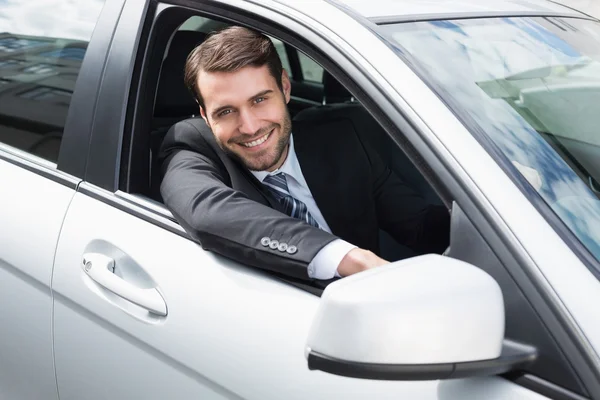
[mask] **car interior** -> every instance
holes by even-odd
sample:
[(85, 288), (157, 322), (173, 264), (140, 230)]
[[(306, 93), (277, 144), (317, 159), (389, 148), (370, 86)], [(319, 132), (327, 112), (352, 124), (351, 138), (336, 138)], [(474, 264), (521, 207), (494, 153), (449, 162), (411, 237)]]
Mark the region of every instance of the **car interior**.
[[(304, 81), (292, 72), (292, 98), (288, 107), (293, 121), (309, 121), (316, 122), (342, 118), (350, 121), (362, 137), (372, 143), (388, 166), (402, 179), (432, 204), (442, 204), (441, 200), (429, 184), (408, 158), (386, 133), (379, 124), (342, 84), (326, 71), (322, 71), (322, 82), (318, 83)], [(196, 30), (179, 29), (173, 34), (162, 62), (154, 106), (150, 143), (150, 188), (149, 197), (161, 203), (160, 190), (161, 175), (158, 154), (162, 141), (171, 126), (177, 122), (192, 117), (199, 117), (198, 105), (184, 84), (183, 77), (184, 64), (188, 54), (205, 39), (209, 30), (220, 29), (228, 24), (205, 19)], [(412, 251), (396, 242), (386, 232), (380, 231), (381, 252), (383, 257), (390, 260), (398, 260), (416, 255)], [(278, 51), (285, 51), (288, 59), (298, 60), (297, 50), (286, 45), (278, 47)], [(313, 96), (317, 93), (319, 97), (319, 102), (299, 96), (299, 93), (309, 93)]]

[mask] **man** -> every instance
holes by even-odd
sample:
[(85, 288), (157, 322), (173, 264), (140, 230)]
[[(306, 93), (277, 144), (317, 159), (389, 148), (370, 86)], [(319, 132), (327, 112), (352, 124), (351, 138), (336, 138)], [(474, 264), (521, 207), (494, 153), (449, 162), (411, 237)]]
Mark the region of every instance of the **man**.
[(199, 104), (201, 117), (180, 122), (171, 128), (162, 146), (163, 174), (161, 193), (165, 203), (187, 232), (205, 248), (240, 262), (296, 278), (325, 280), (346, 276), (388, 263), (377, 255), (379, 227), (386, 230), (398, 241), (420, 253), (444, 251), (448, 244), (449, 216), (445, 208), (427, 205), (423, 199), (402, 183), (356, 133), (351, 123), (343, 119), (321, 124), (292, 123), (287, 109), (291, 88), (290, 81), (270, 40), (264, 35), (242, 27), (231, 27), (210, 36), (187, 57), (184, 80)]

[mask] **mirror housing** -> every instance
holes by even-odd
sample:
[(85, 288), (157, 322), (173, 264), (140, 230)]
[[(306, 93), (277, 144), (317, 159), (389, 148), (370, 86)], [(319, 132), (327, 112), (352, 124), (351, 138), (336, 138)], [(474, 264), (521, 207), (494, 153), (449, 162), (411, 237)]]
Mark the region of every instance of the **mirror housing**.
[(349, 377), (390, 380), (431, 380), (503, 373), (534, 361), (537, 354), (535, 348), (504, 340), (504, 307), (502, 293), (496, 281), (484, 271), (467, 263), (446, 257), (431, 254), (403, 260), (347, 277), (331, 284), (324, 291), (308, 337), (306, 353), (309, 368)]

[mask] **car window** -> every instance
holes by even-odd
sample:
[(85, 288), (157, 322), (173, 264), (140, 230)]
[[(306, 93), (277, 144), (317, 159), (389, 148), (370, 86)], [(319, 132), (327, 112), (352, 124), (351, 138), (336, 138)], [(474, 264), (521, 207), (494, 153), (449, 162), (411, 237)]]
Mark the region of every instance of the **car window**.
[(493, 18), (446, 21), (431, 21), (381, 26), (381, 31), (395, 42), (400, 52), (421, 68), (425, 77), (441, 96), (446, 97), (473, 132), (486, 135), (514, 167), (515, 176), (534, 189), (530, 195), (540, 196), (595, 257), (600, 260), (600, 114), (600, 24), (590, 20), (566, 18)]
[(302, 52), (298, 52), (299, 61), (303, 75), (303, 80), (321, 83), (323, 78), (323, 68), (317, 63), (312, 59), (303, 53)]
[(285, 69), (291, 79), (293, 76), (288, 57), (285, 47), (284, 43), (277, 39), (269, 36), (269, 37), (273, 43), (278, 54), (281, 60), (283, 68)]
[(49, 2), (25, 2), (17, 0), (3, 0), (0, 16), (0, 142), (56, 163), (66, 118), (75, 83), (89, 41), (105, 0), (82, 0), (74, 1), (64, 0)]

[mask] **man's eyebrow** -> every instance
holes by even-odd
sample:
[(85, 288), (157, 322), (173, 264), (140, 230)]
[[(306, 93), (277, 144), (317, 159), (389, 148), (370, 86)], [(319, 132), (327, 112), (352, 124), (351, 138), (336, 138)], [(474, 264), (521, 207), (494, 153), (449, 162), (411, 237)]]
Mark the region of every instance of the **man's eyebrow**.
[(252, 100), (258, 97), (260, 97), (273, 92), (273, 90), (269, 89), (265, 90), (264, 90), (252, 96), (249, 100)]

